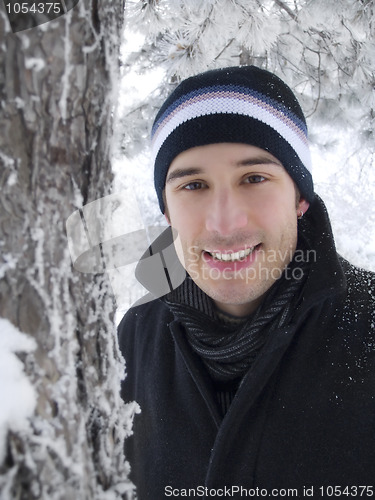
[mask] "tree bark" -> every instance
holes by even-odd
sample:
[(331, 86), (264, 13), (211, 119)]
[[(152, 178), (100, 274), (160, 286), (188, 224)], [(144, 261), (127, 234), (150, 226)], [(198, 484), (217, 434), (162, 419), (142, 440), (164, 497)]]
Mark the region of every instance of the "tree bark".
[(84, 205), (109, 193), (112, 179), (110, 162), (111, 124), (118, 70), (118, 57), (124, 8), (121, 1), (101, 0), (81, 0), (76, 7), (60, 18), (40, 26), (12, 34), (3, 3), (0, 7), (0, 91), (1, 95), (0, 124), (0, 236), (1, 244), (0, 279), (0, 315), (36, 341), (37, 350), (22, 357), (25, 373), (32, 382), (37, 394), (36, 411), (25, 432), (8, 432), (8, 445), (5, 461), (0, 466), (0, 499), (97, 500), (132, 498), (132, 489), (123, 453), (123, 440), (130, 431), (132, 410), (121, 402), (119, 387), (124, 367), (118, 351), (113, 317), (114, 305), (110, 288), (104, 275), (81, 274), (73, 268), (68, 249), (65, 223), (70, 214)]

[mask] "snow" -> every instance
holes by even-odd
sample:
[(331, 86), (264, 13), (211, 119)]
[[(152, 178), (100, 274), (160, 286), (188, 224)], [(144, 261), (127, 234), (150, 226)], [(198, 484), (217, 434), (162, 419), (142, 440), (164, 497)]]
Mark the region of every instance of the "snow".
[(21, 332), (6, 319), (0, 317), (0, 399), (1, 403), (0, 422), (0, 465), (3, 464), (6, 454), (6, 440), (8, 431), (22, 432), (28, 429), (28, 419), (33, 415), (36, 405), (36, 392), (25, 373), (22, 361), (17, 357), (16, 353), (28, 353), (36, 349), (36, 344), (34, 340)]
[(1, 279), (5, 276), (6, 272), (10, 269), (14, 269), (16, 267), (17, 263), (17, 258), (13, 255), (9, 253), (3, 253), (2, 257), (4, 264), (0, 265), (0, 279)]
[(70, 74), (72, 70), (72, 65), (70, 59), (71, 48), (70, 31), (70, 25), (72, 16), (72, 12), (70, 11), (64, 16), (65, 24), (64, 51), (64, 58), (65, 62), (64, 67), (64, 73), (62, 77), (62, 93), (58, 105), (64, 122), (67, 117), (67, 100), (69, 96), (70, 88)]
[(31, 69), (37, 72), (41, 70), (45, 67), (45, 62), (43, 59), (39, 58), (28, 58), (26, 59), (25, 60), (25, 65), (26, 69)]
[[(363, 156), (359, 153), (349, 158), (348, 153), (351, 142), (350, 133), (346, 134), (343, 133), (333, 149), (325, 152), (316, 147), (312, 147), (313, 168), (312, 173), (316, 192), (320, 195), (327, 207), (331, 222), (338, 252), (356, 266), (370, 270), (375, 270), (375, 208), (373, 202), (375, 191), (375, 184), (374, 157)], [(334, 131), (329, 128), (322, 129), (321, 134), (327, 134), (334, 138)]]
[(10, 157), (1, 151), (0, 152), (0, 158), (7, 168), (12, 168), (15, 162), (14, 158)]

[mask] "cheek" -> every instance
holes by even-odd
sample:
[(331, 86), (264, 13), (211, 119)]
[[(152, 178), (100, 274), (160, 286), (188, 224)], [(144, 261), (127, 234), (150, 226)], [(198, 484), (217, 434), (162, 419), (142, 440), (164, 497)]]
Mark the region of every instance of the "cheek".
[(203, 215), (203, 211), (197, 209), (197, 204), (187, 206), (187, 204), (173, 199), (168, 204), (168, 214), (171, 226), (176, 230), (180, 237), (183, 246), (191, 243), (199, 232), (199, 229), (202, 225)]
[(175, 250), (179, 260), (183, 267), (186, 268), (185, 257), (184, 248), (183, 243), (182, 243), (180, 234), (178, 234), (178, 235), (174, 241)]
[(278, 232), (284, 232), (287, 226), (292, 233), (297, 226), (297, 221), (295, 205), (295, 199), (293, 193), (289, 196), (281, 196), (277, 190), (274, 190), (274, 192), (262, 197), (257, 200), (252, 200), (250, 211), (253, 215), (252, 220), (255, 220), (257, 225), (265, 230), (273, 233)]
[(185, 261), (190, 259), (191, 248), (194, 247), (194, 242), (197, 236), (197, 229), (198, 225), (196, 219), (187, 213), (174, 213), (171, 211), (170, 215), (171, 225), (173, 229), (177, 234), (177, 236), (174, 243), (175, 245), (176, 252), (181, 263), (185, 268)]

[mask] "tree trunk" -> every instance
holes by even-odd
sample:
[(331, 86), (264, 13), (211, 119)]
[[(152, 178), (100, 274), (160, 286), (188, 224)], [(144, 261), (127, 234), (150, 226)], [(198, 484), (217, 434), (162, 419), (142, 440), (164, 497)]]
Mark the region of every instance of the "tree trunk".
[(84, 205), (109, 193), (112, 181), (110, 159), (111, 123), (118, 72), (118, 57), (124, 8), (121, 1), (101, 0), (81, 0), (71, 11), (55, 20), (28, 30), (12, 33), (3, 5), (1, 5), (0, 88), (1, 97), (0, 122), (0, 240), (1, 250), (0, 273), (0, 315), (21, 331), (35, 340), (36, 350), (20, 355), (24, 372), (35, 389), (36, 401), (34, 414), (24, 429), (17, 431), (9, 421), (7, 428), (7, 446), (4, 459), (0, 465), (0, 499), (107, 500), (132, 498), (132, 489), (123, 453), (123, 442), (130, 429), (133, 408), (122, 403), (119, 393), (120, 379), (125, 369), (118, 351), (113, 316), (114, 305), (110, 288), (104, 275), (83, 274), (73, 268), (68, 248), (65, 224), (70, 214)]

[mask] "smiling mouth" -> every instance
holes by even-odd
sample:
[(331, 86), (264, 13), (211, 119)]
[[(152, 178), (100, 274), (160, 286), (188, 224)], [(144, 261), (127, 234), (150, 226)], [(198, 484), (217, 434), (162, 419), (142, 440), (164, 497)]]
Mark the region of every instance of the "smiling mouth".
[(218, 261), (227, 262), (231, 261), (232, 262), (238, 261), (242, 261), (248, 257), (251, 253), (261, 245), (256, 245), (256, 246), (243, 250), (236, 252), (229, 253), (211, 252), (205, 251), (212, 257)]

